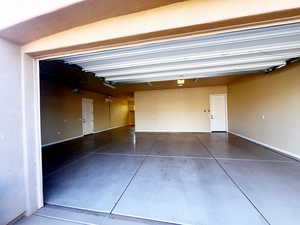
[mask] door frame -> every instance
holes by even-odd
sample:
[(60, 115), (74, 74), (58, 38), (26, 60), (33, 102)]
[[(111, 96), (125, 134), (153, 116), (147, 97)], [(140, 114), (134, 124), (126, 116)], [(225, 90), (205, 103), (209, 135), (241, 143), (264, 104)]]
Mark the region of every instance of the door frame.
[[(23, 111), (22, 116), (23, 150), (24, 160), (25, 193), (26, 197), (25, 215), (29, 216), (30, 215), (40, 208), (44, 206), (43, 187), (42, 156), (41, 129), (40, 112), (41, 114), (40, 101), (40, 77), (39, 64), (41, 60), (56, 58), (56, 57), (74, 54), (69, 54), (59, 53), (54, 56), (48, 56), (36, 58), (29, 55), (22, 50), (21, 55), (21, 68), (22, 102), (22, 107)], [(228, 133), (228, 121), (227, 98), (227, 93), (219, 94), (220, 95), (225, 95), (226, 113), (226, 130)], [(93, 51), (81, 51), (84, 53), (91, 52)], [(79, 55), (79, 52), (75, 53)], [(99, 50), (104, 50), (100, 48)]]
[(24, 161), (24, 181), (25, 197), (26, 201), (25, 206), (25, 215), (28, 216), (32, 214), (44, 205), (43, 192), (42, 156), (41, 130), (40, 111), (41, 113), (40, 104), (40, 82), (39, 59), (34, 58), (27, 54), (21, 48), (21, 78), (22, 100), (22, 123), (23, 145), (22, 144)]
[(212, 127), (210, 116), (211, 116), (211, 107), (212, 97), (215, 96), (224, 96), (225, 100), (225, 131), (228, 132), (228, 109), (227, 100), (228, 102), (227, 97), (228, 99), (227, 94), (228, 93), (224, 93), (220, 94), (210, 94), (209, 97), (209, 114), (210, 128), (210, 132), (213, 132)]
[[(117, 42), (110, 44), (105, 43), (101, 44), (97, 47), (92, 46), (88, 47), (84, 45), (76, 49), (69, 46), (69, 49), (61, 48), (46, 50), (39, 52), (38, 50), (28, 51), (25, 46), (21, 46), (21, 52), (20, 56), (21, 60), (21, 69), (20, 74), (22, 94), (21, 98), (22, 104), (22, 124), (23, 143), (22, 147), (24, 160), (24, 175), (25, 179), (24, 183), (26, 199), (25, 214), (30, 215), (40, 208), (44, 206), (43, 195), (42, 156), (41, 132), (40, 109), (40, 84), (39, 61), (47, 59), (53, 59), (58, 57), (76, 55), (86, 53), (91, 53), (102, 50), (114, 49), (126, 46), (127, 47), (136, 46), (142, 43), (158, 43), (164, 41), (190, 37), (202, 34), (197, 32), (190, 34), (186, 34), (179, 36), (174, 35), (151, 39), (144, 39), (140, 41), (132, 41), (124, 39), (124, 42)], [(284, 19), (274, 22), (267, 22), (259, 26), (267, 26), (297, 22), (297, 19), (290, 18), (284, 20)], [(207, 30), (207, 33), (216, 33), (230, 30), (241, 29), (241, 28), (228, 27), (220, 30)], [(242, 29), (259, 27), (258, 25), (248, 24)], [(228, 130), (228, 121), (227, 123), (227, 132)], [(226, 106), (227, 104), (227, 96), (226, 98)]]

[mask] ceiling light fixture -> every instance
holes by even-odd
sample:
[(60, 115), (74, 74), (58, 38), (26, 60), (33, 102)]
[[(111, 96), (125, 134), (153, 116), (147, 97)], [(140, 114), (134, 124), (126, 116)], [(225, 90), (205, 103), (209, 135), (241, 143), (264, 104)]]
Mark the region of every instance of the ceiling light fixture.
[(183, 79), (178, 79), (177, 82), (178, 87), (179, 86), (183, 86), (185, 82), (185, 80)]
[(105, 98), (105, 102), (111, 103), (112, 102), (112, 98), (113, 97), (109, 96)]
[(103, 81), (103, 85), (104, 85), (110, 88), (115, 89), (116, 87), (108, 83), (104, 82)]

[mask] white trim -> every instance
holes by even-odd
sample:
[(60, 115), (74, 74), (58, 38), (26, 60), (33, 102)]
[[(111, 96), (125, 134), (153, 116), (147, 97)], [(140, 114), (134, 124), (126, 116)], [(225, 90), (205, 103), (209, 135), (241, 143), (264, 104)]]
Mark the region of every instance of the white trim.
[(93, 134), (94, 134), (106, 131), (119, 128), (128, 126), (130, 125), (120, 125), (122, 126), (117, 126), (105, 129), (97, 131), (94, 131)]
[(39, 197), (38, 200), (39, 207), (43, 207), (44, 206), (43, 185), (43, 173), (42, 158), (42, 154), (41, 150), (42, 146), (41, 139), (41, 119), (40, 115), (41, 115), (40, 94), (40, 62), (38, 59), (34, 59), (34, 68), (33, 73), (34, 79), (33, 77), (34, 83), (34, 90), (39, 90), (34, 92), (34, 104), (36, 107), (34, 108), (35, 128), (34, 126), (37, 139), (35, 139), (36, 148), (38, 151), (36, 155), (37, 159), (36, 173), (39, 175), (37, 179), (37, 185), (38, 185), (37, 189)]
[(53, 142), (41, 145), (43, 146), (41, 147), (45, 147), (50, 146), (56, 144), (57, 144), (68, 141), (76, 139), (83, 137), (85, 136), (83, 135), (78, 135), (80, 136), (76, 136), (68, 138)]
[(40, 97), (39, 60), (30, 57), (21, 50), (22, 70), (21, 69), (22, 96), (22, 126), (23, 142), (24, 164), (24, 184), (26, 195), (26, 209), (25, 214), (27, 217), (43, 206), (43, 186), (42, 167), (41, 136), (40, 113)]
[(25, 121), (27, 121), (26, 116), (26, 109), (25, 111), (26, 103), (26, 88), (25, 67), (25, 55), (21, 50), (21, 86), (22, 94), (21, 98), (22, 110), (22, 143), (23, 147), (24, 167), (24, 187), (26, 195), (26, 203), (25, 201), (26, 206), (25, 207), (26, 211), (14, 220), (15, 221), (20, 217), (24, 216), (26, 213), (30, 214), (29, 211), (31, 211), (30, 196), (30, 185), (28, 179), (29, 169), (29, 165), (30, 157), (28, 153), (28, 149), (27, 138), (28, 140), (27, 134), (28, 130), (26, 125), (27, 125)]
[(228, 120), (228, 94), (226, 93), (224, 93), (225, 97), (225, 107), (226, 119), (225, 124), (226, 122), (225, 126), (226, 124), (226, 132), (228, 132), (229, 123)]
[(157, 133), (210, 133), (210, 131), (209, 130), (205, 131), (193, 130), (148, 130), (138, 129), (140, 130), (135, 130), (135, 132), (142, 132)]
[[(82, 135), (87, 135), (92, 134), (94, 133), (93, 129), (94, 131), (94, 116), (95, 118), (94, 111), (94, 100), (91, 98), (82, 97), (81, 103), (82, 107), (81, 106), (82, 110), (82, 121), (81, 119), (82, 125)], [(84, 107), (86, 107), (86, 104), (84, 104), (88, 102), (91, 102), (92, 106), (92, 113), (93, 111), (92, 116), (93, 114), (92, 123), (92, 130), (89, 132), (85, 133), (84, 123), (85, 117), (84, 113), (85, 111)]]
[[(227, 103), (228, 101), (228, 97), (227, 93), (223, 93), (219, 94), (210, 94), (209, 97), (209, 106), (211, 106), (211, 100), (211, 96), (222, 95), (226, 96), (225, 97), (225, 131), (228, 132), (228, 126), (229, 128), (228, 121), (228, 107)], [(210, 125), (210, 131), (208, 132), (213, 132), (211, 128), (211, 120), (209, 117)], [(210, 108), (210, 113), (211, 111), (211, 107)], [(209, 116), (210, 118), (210, 114), (209, 112)]]
[(297, 160), (300, 160), (300, 156), (296, 154), (290, 152), (286, 150), (282, 149), (279, 148), (268, 144), (266, 144), (260, 141), (250, 138), (234, 132), (230, 131), (228, 132), (234, 135), (238, 136), (245, 139), (260, 145), (275, 151), (288, 156)]
[[(53, 142), (45, 144), (42, 145), (42, 147), (52, 146), (50, 145), (52, 145), (61, 143), (72, 140), (84, 137), (86, 135), (78, 135), (80, 136), (76, 136), (68, 138)], [(104, 129), (105, 130), (94, 131), (91, 133), (89, 134), (94, 134), (110, 130), (122, 127), (129, 126), (127, 125), (121, 125), (123, 126), (118, 126), (110, 128)]]

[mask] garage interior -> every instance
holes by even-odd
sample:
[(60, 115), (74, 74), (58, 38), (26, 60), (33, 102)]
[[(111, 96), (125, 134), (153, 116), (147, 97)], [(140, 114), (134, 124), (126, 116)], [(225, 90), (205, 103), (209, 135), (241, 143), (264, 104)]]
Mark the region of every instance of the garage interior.
[(35, 214), (47, 217), (60, 217), (66, 220), (85, 224), (183, 224), (204, 225), (227, 224), (250, 225), (266, 224), (279, 225), (297, 225), (299, 220), (300, 198), (298, 193), (300, 188), (299, 145), (300, 78), (299, 74), (300, 40), (300, 23), (203, 36), (197, 36), (85, 54), (75, 55), (40, 61), (40, 77), (43, 172), (44, 182), (44, 201), (46, 206)]

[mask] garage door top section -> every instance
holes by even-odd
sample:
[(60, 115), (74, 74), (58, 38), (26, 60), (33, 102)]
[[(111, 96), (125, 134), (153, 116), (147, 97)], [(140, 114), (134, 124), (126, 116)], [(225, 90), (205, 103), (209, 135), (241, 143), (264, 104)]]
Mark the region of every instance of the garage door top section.
[(59, 59), (71, 64), (76, 64), (82, 67), (86, 71), (95, 73), (99, 77), (103, 77), (107, 82), (116, 83), (139, 83), (157, 81), (219, 76), (247, 73), (261, 72), (274, 68), (284, 66), (290, 59), (294, 59), (300, 57), (300, 23), (284, 25), (219, 34), (188, 38), (136, 46), (103, 51), (90, 54), (63, 57)]

